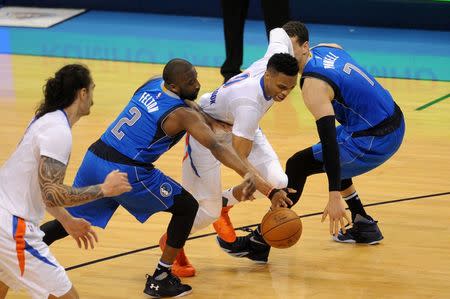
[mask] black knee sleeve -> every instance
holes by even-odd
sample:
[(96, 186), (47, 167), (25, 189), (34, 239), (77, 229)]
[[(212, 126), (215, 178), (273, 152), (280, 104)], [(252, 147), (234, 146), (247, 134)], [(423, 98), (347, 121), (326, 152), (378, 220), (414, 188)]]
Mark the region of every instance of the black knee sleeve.
[(53, 220), (43, 224), (40, 228), (45, 234), (43, 238), (44, 243), (49, 246), (50, 245), (55, 241), (63, 238), (67, 236), (68, 236), (68, 234), (62, 225), (57, 219)]
[(174, 248), (183, 248), (192, 228), (199, 206), (197, 200), (189, 193), (186, 190), (182, 189), (182, 192), (178, 195), (174, 196), (174, 204), (166, 211), (172, 213), (172, 217), (169, 223), (167, 231), (167, 244)]
[(345, 190), (350, 187), (350, 186), (354, 184), (353, 183), (351, 178), (347, 179), (345, 179), (341, 180), (341, 189), (340, 189), (341, 191)]
[(294, 205), (297, 203), (303, 191), (304, 186), (306, 182), (306, 178), (311, 175), (324, 172), (323, 167), (323, 163), (319, 161), (315, 160), (312, 149), (312, 146), (308, 148), (298, 152), (288, 159), (286, 166), (286, 173), (288, 177), (288, 187), (296, 190), (298, 192), (289, 194), (288, 197), (292, 200)]

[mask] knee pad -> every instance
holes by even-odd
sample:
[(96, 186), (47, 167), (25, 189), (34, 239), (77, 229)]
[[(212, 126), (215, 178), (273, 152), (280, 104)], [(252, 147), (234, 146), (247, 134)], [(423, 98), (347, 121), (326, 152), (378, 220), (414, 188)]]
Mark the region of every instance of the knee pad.
[(294, 177), (306, 177), (313, 174), (324, 172), (323, 163), (319, 161), (315, 160), (312, 149), (312, 146), (308, 148), (298, 152), (292, 156), (287, 160), (286, 167), (286, 173), (289, 178)]

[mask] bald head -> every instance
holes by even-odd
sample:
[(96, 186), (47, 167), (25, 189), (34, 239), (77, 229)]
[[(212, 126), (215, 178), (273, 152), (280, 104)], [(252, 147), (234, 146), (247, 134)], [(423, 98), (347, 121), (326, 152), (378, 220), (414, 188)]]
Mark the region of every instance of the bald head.
[(169, 84), (175, 84), (179, 83), (180, 77), (186, 73), (192, 70), (193, 66), (191, 63), (186, 60), (178, 58), (177, 58), (170, 60), (165, 66), (163, 72), (163, 80)]
[(164, 68), (163, 73), (163, 79), (165, 83), (166, 88), (173, 92), (183, 99), (188, 100), (195, 100), (198, 94), (200, 88), (200, 84), (197, 79), (197, 73), (194, 66), (186, 60), (177, 58), (169, 61)]

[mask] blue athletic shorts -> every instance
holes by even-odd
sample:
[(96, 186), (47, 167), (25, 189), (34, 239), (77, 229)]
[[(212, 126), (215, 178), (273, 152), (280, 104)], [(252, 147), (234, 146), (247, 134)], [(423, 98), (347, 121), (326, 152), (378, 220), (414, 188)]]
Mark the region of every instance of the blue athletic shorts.
[[(341, 179), (351, 178), (367, 172), (377, 167), (386, 161), (397, 151), (401, 144), (405, 133), (405, 124), (403, 120), (402, 123), (398, 129), (391, 133), (380, 137), (373, 136), (357, 137), (353, 138), (349, 132), (345, 131), (343, 126), (337, 126), (337, 139), (339, 148), (341, 171)], [(323, 162), (322, 147), (321, 142), (312, 146), (314, 157), (317, 160)]]
[(132, 187), (131, 191), (115, 197), (104, 198), (85, 204), (67, 209), (72, 216), (85, 219), (95, 226), (105, 228), (107, 224), (119, 205), (123, 206), (130, 213), (140, 222), (144, 222), (153, 214), (157, 212), (166, 210), (173, 205), (173, 197), (181, 193), (182, 186), (156, 168), (150, 170), (146, 168), (120, 164), (103, 160), (88, 150), (74, 180), (74, 187), (84, 187), (103, 183), (108, 173), (117, 169), (128, 174), (128, 178)]

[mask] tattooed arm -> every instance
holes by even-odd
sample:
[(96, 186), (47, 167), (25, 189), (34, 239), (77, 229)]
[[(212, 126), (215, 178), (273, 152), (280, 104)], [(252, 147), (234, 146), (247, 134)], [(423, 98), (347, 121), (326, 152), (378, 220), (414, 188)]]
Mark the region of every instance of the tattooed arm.
[(81, 188), (74, 188), (63, 184), (66, 171), (66, 165), (54, 159), (45, 156), (41, 156), (39, 166), (38, 177), (42, 195), (44, 202), (47, 207), (69, 206), (74, 206), (83, 204), (104, 197), (116, 196), (131, 190), (131, 187), (128, 182), (127, 174), (116, 171), (111, 172), (106, 178), (103, 184), (94, 185)]

